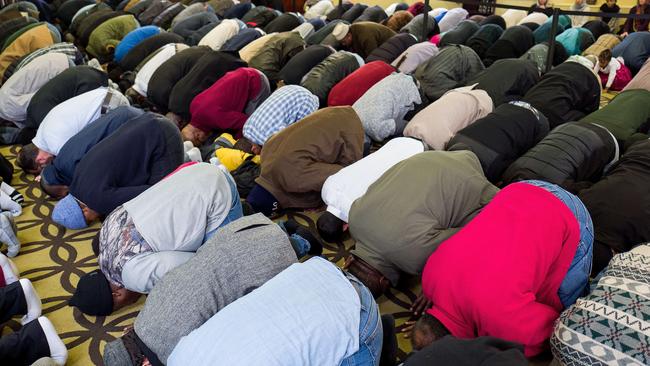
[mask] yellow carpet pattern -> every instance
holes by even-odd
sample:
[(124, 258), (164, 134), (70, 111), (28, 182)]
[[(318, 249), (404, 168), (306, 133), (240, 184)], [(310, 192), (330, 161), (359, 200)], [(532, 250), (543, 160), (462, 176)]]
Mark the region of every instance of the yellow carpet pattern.
[[(34, 176), (26, 174), (16, 167), (12, 185), (24, 195), (25, 201), (22, 215), (17, 219), (18, 237), (22, 244), (20, 253), (14, 260), (20, 271), (20, 277), (30, 279), (41, 297), (43, 305), (43, 314), (51, 320), (69, 351), (68, 365), (103, 365), (101, 353), (105, 344), (121, 334), (124, 328), (132, 324), (144, 302), (144, 296), (136, 305), (125, 308), (109, 317), (96, 317), (85, 315), (66, 304), (73, 293), (80, 276), (97, 268), (97, 261), (91, 250), (91, 241), (101, 227), (98, 223), (84, 230), (67, 230), (55, 224), (51, 219), (50, 214), (56, 202), (45, 195), (34, 180)], [(382, 314), (394, 314), (398, 332), (411, 315), (408, 309), (420, 291), (417, 278), (410, 278), (378, 300)], [(341, 243), (325, 243), (324, 257), (341, 266), (355, 243), (349, 237)], [(316, 234), (315, 222), (318, 212), (295, 212), (286, 214), (310, 228)], [(404, 334), (398, 333), (399, 357), (402, 361), (411, 348), (408, 339), (404, 339)], [(18, 146), (0, 148), (1, 153), (14, 164)], [(20, 326), (17, 318), (8, 322), (3, 330), (3, 335)], [(606, 104), (615, 94), (607, 94), (602, 97), (602, 105)]]

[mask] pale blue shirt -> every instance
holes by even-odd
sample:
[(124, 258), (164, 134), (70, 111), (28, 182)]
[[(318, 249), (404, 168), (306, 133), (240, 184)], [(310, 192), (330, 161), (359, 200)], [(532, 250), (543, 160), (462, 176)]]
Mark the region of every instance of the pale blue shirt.
[(200, 327), (181, 339), (167, 360), (167, 365), (279, 365), (337, 365), (359, 350), (360, 296), (347, 278), (335, 265), (320, 257), (314, 257), (305, 262), (292, 265), (262, 286), (224, 308)]

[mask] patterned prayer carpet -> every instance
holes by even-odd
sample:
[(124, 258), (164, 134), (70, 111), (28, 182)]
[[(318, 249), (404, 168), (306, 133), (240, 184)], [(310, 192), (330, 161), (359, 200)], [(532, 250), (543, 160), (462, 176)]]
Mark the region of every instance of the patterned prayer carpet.
[[(75, 308), (67, 306), (67, 301), (73, 293), (80, 276), (97, 268), (97, 261), (91, 250), (91, 241), (101, 227), (98, 223), (84, 230), (67, 230), (55, 224), (50, 217), (55, 202), (42, 192), (33, 177), (16, 168), (12, 185), (24, 195), (25, 201), (22, 215), (17, 219), (18, 237), (22, 244), (21, 252), (14, 260), (20, 271), (20, 278), (30, 278), (43, 302), (43, 314), (51, 320), (69, 351), (68, 365), (102, 365), (102, 351), (105, 344), (121, 334), (124, 328), (132, 324), (145, 299), (141, 298), (137, 304), (123, 309), (108, 317), (97, 317), (85, 315)], [(408, 310), (420, 290), (417, 277), (406, 280), (378, 300), (382, 314), (393, 314), (396, 320), (396, 329), (400, 332), (411, 315)], [(355, 243), (349, 238), (336, 244), (325, 243), (324, 257), (341, 266)], [(318, 212), (291, 212), (287, 214), (308, 227), (316, 234), (315, 222)], [(402, 333), (398, 334), (399, 351), (397, 356), (402, 360), (411, 350), (409, 342)], [(18, 146), (0, 148), (1, 154), (14, 163)], [(6, 328), (19, 329), (20, 325), (17, 318), (6, 323)], [(601, 105), (605, 104), (615, 95), (609, 94), (603, 96)], [(9, 333), (11, 329), (3, 328), (3, 334)]]

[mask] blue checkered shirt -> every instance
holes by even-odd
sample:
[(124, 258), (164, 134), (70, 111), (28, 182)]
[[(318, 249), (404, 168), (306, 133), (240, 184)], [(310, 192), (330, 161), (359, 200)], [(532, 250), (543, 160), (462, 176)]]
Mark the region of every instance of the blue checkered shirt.
[(319, 106), (318, 98), (305, 88), (297, 85), (289, 85), (280, 88), (270, 95), (251, 115), (246, 122), (243, 128), (243, 135), (252, 142), (261, 146), (274, 134), (314, 112)]

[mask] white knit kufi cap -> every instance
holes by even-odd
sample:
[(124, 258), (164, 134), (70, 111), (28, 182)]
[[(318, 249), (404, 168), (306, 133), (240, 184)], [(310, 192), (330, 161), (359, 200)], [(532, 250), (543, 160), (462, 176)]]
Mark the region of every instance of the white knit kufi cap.
[(338, 42), (339, 41), (340, 41), (348, 34), (350, 26), (349, 25), (342, 22), (337, 24), (334, 28), (332, 32), (332, 34)]

